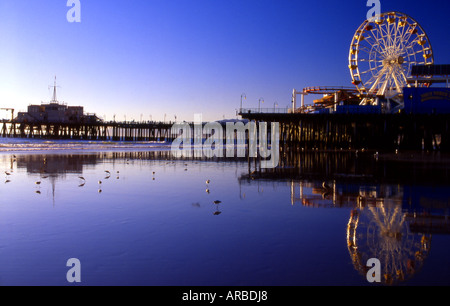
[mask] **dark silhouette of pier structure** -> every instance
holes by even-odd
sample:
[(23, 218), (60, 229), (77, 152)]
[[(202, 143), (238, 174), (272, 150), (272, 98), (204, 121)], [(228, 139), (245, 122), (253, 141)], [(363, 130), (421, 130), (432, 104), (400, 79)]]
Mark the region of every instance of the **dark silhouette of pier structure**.
[(55, 139), (90, 140), (117, 141), (170, 141), (174, 139), (174, 135), (170, 134), (173, 123), (155, 122), (103, 122), (81, 123), (18, 123), (11, 120), (0, 120), (1, 127), (0, 136), (6, 138)]
[[(417, 151), (435, 151), (450, 152), (450, 115), (446, 114), (317, 114), (240, 112), (241, 118), (258, 122), (278, 122), (280, 126), (280, 147), (309, 150), (359, 150), (364, 149), (382, 151), (408, 150)], [(114, 141), (173, 141), (178, 135), (172, 131), (173, 122), (103, 122), (81, 123), (19, 123), (12, 120), (1, 120), (0, 136), (6, 138), (55, 139), (91, 140)]]
[(316, 114), (294, 113), (267, 113), (252, 111), (239, 112), (242, 118), (259, 122), (278, 122), (280, 126), (280, 147), (297, 148), (308, 150), (359, 150), (364, 149), (382, 151), (409, 150), (414, 151), (437, 151), (450, 152), (450, 114), (444, 114)]

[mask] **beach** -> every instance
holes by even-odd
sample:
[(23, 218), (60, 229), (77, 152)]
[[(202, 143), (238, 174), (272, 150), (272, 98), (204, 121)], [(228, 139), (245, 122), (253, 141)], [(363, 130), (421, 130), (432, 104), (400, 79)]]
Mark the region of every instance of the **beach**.
[(437, 172), (415, 161), (407, 166), (412, 171), (399, 176), (392, 164), (371, 156), (345, 152), (305, 153), (284, 161), (281, 167), (266, 170), (254, 167), (255, 161), (246, 159), (201, 159), (173, 158), (167, 145), (159, 143), (133, 146), (116, 143), (41, 141), (37, 143), (2, 143), (10, 149), (0, 154), (0, 166), (5, 179), (0, 184), (1, 203), (0, 212), (0, 285), (67, 285), (67, 260), (77, 257), (82, 267), (81, 281), (83, 285), (219, 286), (371, 285), (366, 278), (366, 262), (370, 257), (391, 258), (383, 266), (386, 270), (383, 283), (389, 285), (449, 284), (450, 261), (446, 247), (450, 241), (447, 218), (449, 205), (447, 169), (439, 165)]

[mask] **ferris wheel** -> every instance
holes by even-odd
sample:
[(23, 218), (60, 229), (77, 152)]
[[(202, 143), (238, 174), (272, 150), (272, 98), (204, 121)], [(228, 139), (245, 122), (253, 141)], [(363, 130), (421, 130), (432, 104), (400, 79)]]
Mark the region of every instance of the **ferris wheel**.
[(429, 40), (423, 28), (412, 18), (402, 13), (396, 12), (388, 12), (363, 22), (354, 35), (351, 43), (349, 55), (349, 67), (353, 83), (364, 98), (362, 104), (367, 104), (377, 97), (391, 98), (402, 94), (403, 88), (408, 86), (408, 80), (413, 65), (431, 65), (434, 61), (432, 48)]

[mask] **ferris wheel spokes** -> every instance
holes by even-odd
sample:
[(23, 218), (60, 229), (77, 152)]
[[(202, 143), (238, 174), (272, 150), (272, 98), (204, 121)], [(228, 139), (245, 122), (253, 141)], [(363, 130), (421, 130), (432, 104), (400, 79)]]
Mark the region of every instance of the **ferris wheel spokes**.
[[(401, 95), (404, 87), (408, 86), (408, 79), (413, 65), (425, 65), (433, 63), (433, 53), (427, 36), (418, 23), (410, 17), (404, 14), (396, 12), (380, 14), (379, 20), (367, 20), (359, 27), (354, 36), (351, 44), (349, 58), (349, 66), (353, 82), (362, 96), (373, 97), (379, 97), (397, 95)], [(364, 98), (364, 102), (369, 100)]]

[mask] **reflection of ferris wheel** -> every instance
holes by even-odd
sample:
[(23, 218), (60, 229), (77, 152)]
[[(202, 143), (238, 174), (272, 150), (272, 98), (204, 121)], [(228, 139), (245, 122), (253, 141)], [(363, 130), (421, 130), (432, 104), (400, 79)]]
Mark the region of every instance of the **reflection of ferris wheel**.
[(429, 65), (434, 63), (432, 48), (428, 38), (421, 26), (409, 16), (396, 12), (390, 12), (379, 15), (373, 19), (367, 20), (358, 28), (352, 40), (349, 56), (349, 66), (353, 83), (362, 95), (369, 98), (377, 96), (393, 97), (402, 93), (403, 87), (408, 86), (407, 80), (410, 75), (412, 65)]
[(389, 285), (404, 281), (410, 278), (421, 268), (430, 248), (430, 243), (431, 237), (427, 235), (421, 235), (410, 232), (408, 223), (405, 220), (405, 214), (403, 214), (400, 205), (382, 205), (366, 208), (362, 210), (354, 210), (351, 215), (348, 225), (347, 236), (348, 247), (352, 261), (356, 269), (365, 275), (369, 268), (365, 267), (368, 259), (373, 258), (379, 259), (381, 263), (384, 283)]

